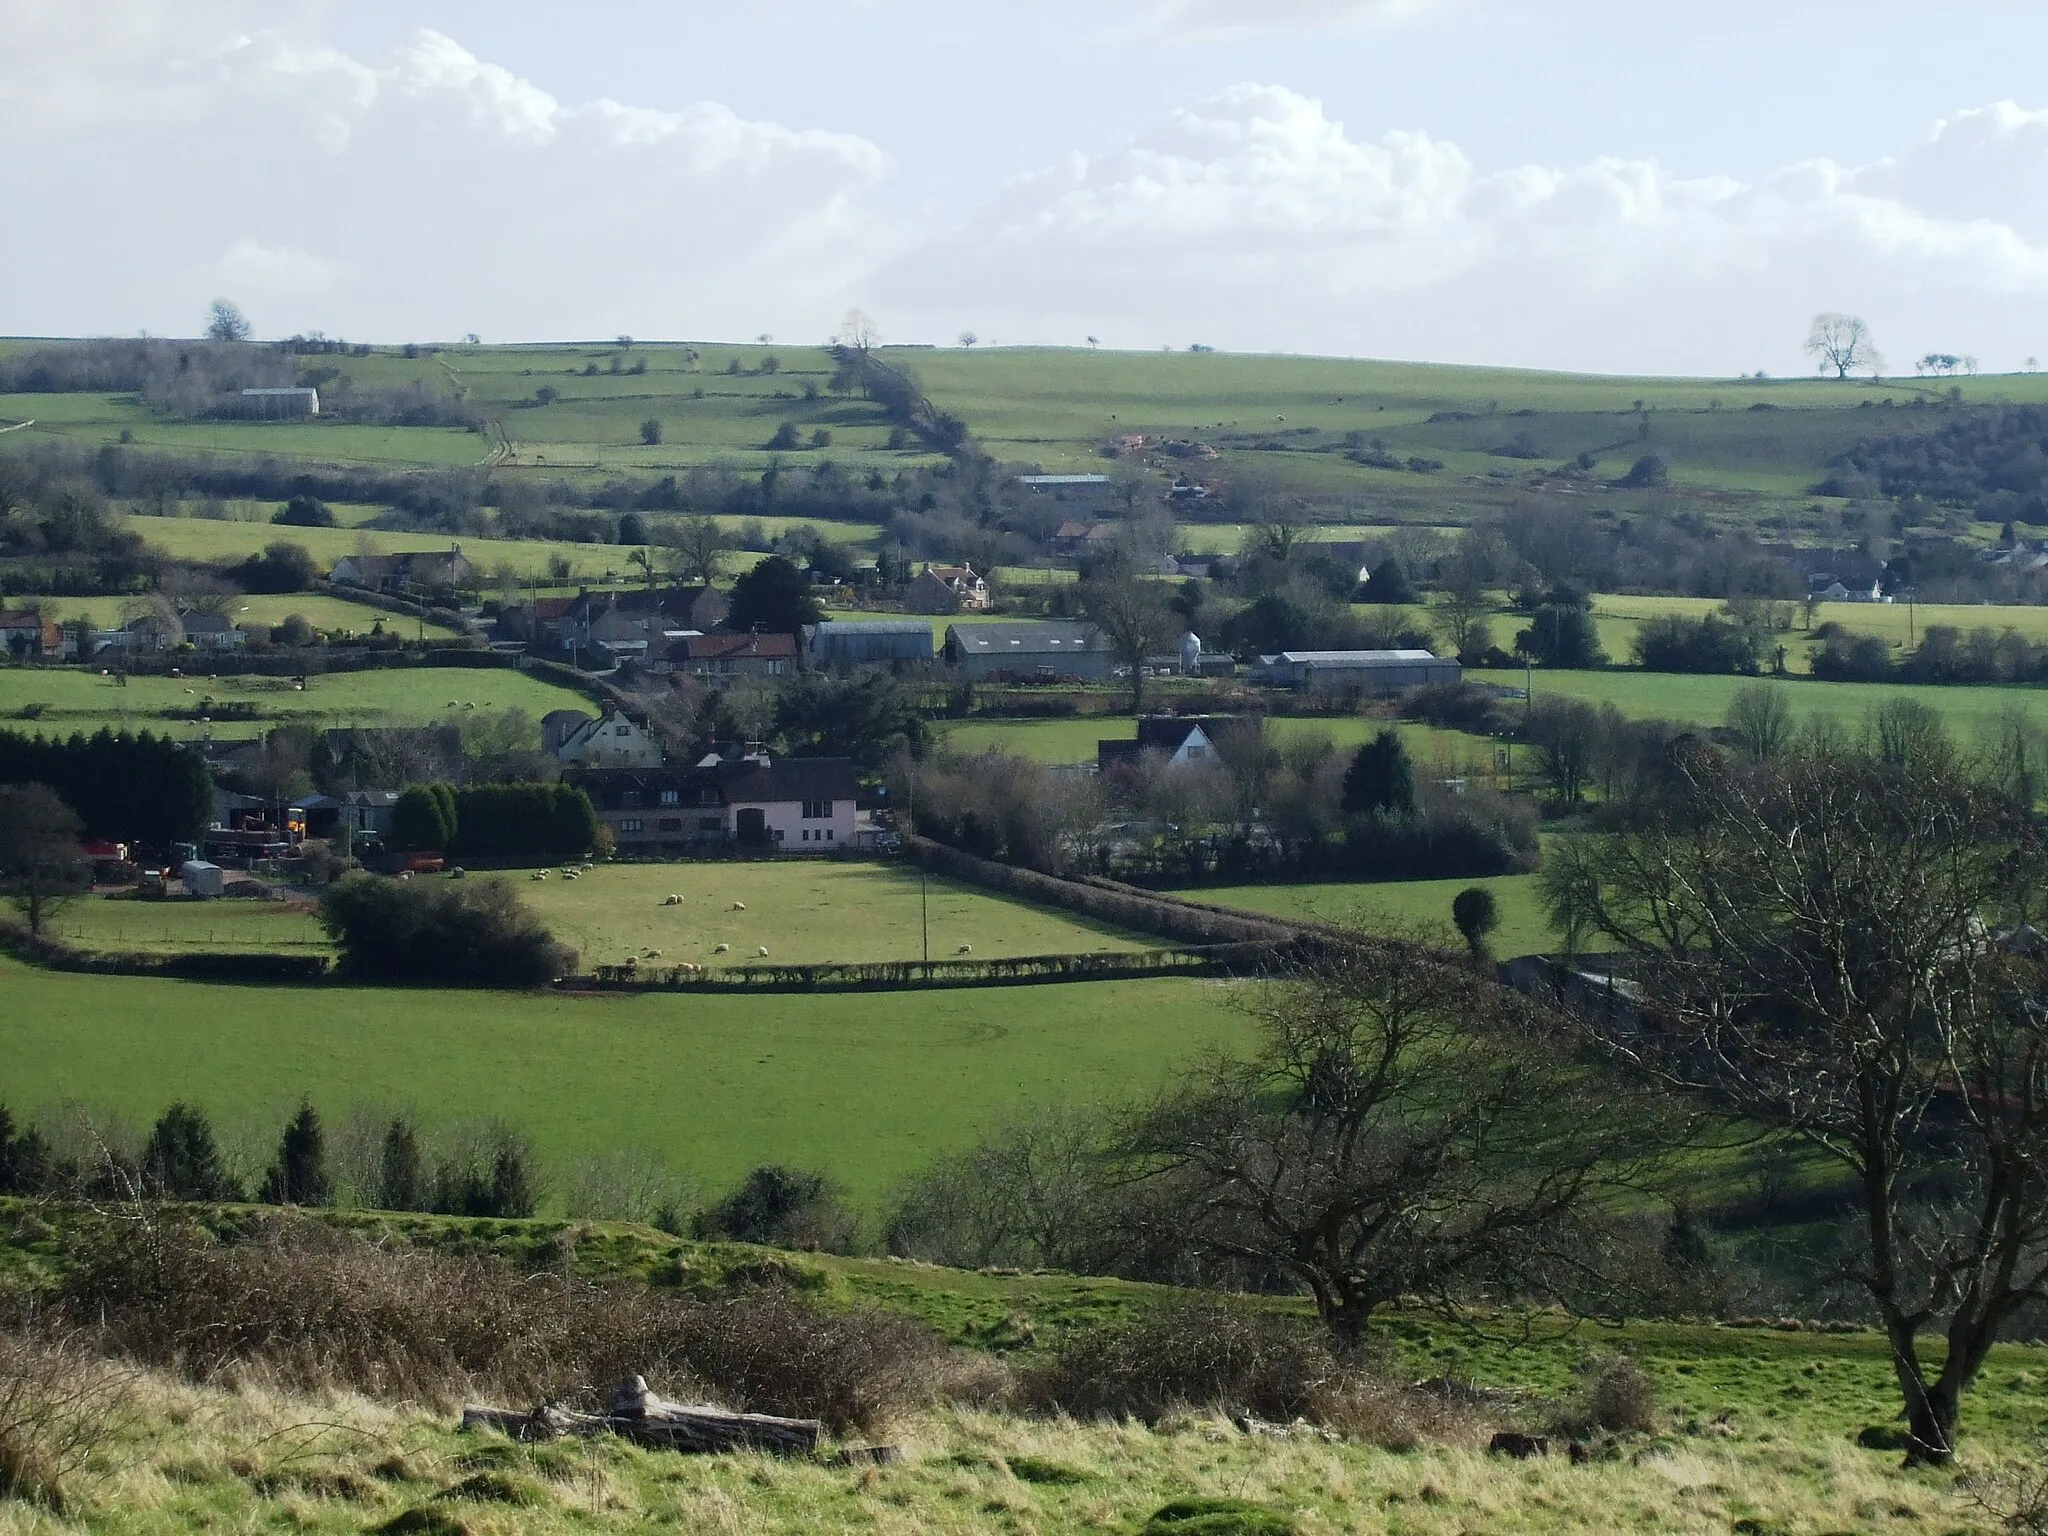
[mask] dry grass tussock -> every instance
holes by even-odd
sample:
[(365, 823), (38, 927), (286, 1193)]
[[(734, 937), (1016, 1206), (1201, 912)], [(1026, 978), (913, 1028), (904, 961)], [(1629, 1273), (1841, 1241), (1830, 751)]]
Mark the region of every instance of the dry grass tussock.
[(867, 1310), (821, 1311), (772, 1289), (709, 1302), (666, 1296), (638, 1286), (599, 1287), (558, 1272), (523, 1274), (489, 1261), (382, 1248), (317, 1224), (282, 1219), (265, 1225), (248, 1241), (226, 1244), (169, 1219), (119, 1222), (81, 1261), (57, 1301), (60, 1312), (94, 1328), (113, 1355), (207, 1381), (262, 1381), (296, 1393), (343, 1389), (386, 1401), (421, 1400), (442, 1406), (486, 1393), (516, 1403), (597, 1401), (628, 1373), (662, 1383), (668, 1395), (694, 1394), (735, 1408), (823, 1419), (834, 1431), (871, 1431), (925, 1399), (941, 1347), (928, 1329)]
[(73, 1336), (43, 1327), (0, 1332), (0, 1498), (34, 1503), (61, 1515), (67, 1507), (66, 1483), (99, 1446), (120, 1432), (131, 1375), (107, 1363)]

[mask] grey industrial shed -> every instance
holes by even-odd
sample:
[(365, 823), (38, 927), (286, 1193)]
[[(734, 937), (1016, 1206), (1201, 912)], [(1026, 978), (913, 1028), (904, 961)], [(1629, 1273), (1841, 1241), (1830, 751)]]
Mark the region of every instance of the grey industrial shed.
[(1339, 651), (1293, 651), (1260, 657), (1254, 678), (1278, 686), (1301, 688), (1362, 687), (1375, 692), (1394, 692), (1427, 684), (1459, 681), (1463, 675), (1459, 663), (1420, 649)]
[(964, 678), (972, 680), (1102, 680), (1111, 676), (1116, 664), (1100, 632), (1091, 624), (1054, 621), (1017, 621), (951, 625), (947, 628), (945, 659)]
[(900, 662), (929, 663), (935, 658), (933, 629), (926, 619), (826, 621), (803, 629), (806, 657), (813, 666), (883, 664)]

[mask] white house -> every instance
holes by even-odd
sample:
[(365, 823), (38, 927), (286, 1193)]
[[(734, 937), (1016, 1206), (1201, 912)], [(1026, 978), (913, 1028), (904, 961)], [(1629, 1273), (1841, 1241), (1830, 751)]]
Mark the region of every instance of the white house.
[(644, 719), (608, 707), (599, 719), (589, 720), (563, 734), (553, 751), (560, 762), (591, 768), (655, 768), (663, 765), (663, 751)]
[(854, 766), (848, 758), (774, 759), (755, 757), (734, 765), (723, 786), (729, 832), (741, 845), (771, 845), (783, 852), (821, 853), (853, 848), (856, 839), (858, 786)]

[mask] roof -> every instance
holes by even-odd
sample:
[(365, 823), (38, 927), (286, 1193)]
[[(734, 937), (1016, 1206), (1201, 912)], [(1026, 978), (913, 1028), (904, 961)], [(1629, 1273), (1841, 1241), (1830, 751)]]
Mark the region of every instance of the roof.
[(1092, 524), (1074, 519), (1066, 519), (1059, 526), (1054, 535), (1055, 539), (1068, 540), (1086, 537), (1091, 529)]
[(731, 634), (692, 635), (683, 637), (675, 649), (692, 661), (758, 657), (764, 659), (795, 659), (796, 649), (793, 638), (786, 634), (750, 634)]
[(1442, 660), (1426, 649), (1383, 650), (1292, 651), (1281, 653), (1281, 659), (1294, 664), (1351, 666), (1355, 667), (1412, 665)]
[(1055, 621), (1024, 621), (949, 626), (947, 646), (957, 645), (963, 653), (975, 655), (1060, 655), (1104, 649), (1098, 629), (1091, 624)]
[(1079, 486), (1096, 486), (1109, 484), (1109, 476), (1097, 474), (1065, 474), (1061, 475), (1026, 475), (1017, 477), (1021, 484), (1037, 487)]
[(0, 628), (19, 629), (35, 629), (40, 630), (45, 622), (38, 613), (29, 611), (0, 612)]
[(728, 803), (774, 803), (810, 800), (850, 800), (858, 797), (858, 780), (852, 760), (844, 758), (788, 758), (773, 760), (764, 765), (757, 762), (741, 762), (728, 771), (724, 787)]
[(891, 620), (824, 621), (809, 627), (810, 631), (821, 638), (845, 635), (870, 635), (930, 633), (930, 623), (921, 619), (889, 619)]
[(242, 389), (241, 394), (245, 396), (280, 397), (317, 397), (317, 390), (310, 387), (253, 387)]
[(211, 633), (215, 634), (231, 632), (236, 626), (224, 615), (202, 612), (191, 612), (180, 615), (180, 622), (188, 633)]

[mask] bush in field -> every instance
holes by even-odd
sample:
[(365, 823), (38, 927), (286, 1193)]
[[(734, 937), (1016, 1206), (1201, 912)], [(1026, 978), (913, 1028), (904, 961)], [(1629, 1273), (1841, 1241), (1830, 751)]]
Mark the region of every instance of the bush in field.
[(193, 1227), (144, 1220), (112, 1222), (81, 1245), (55, 1298), (58, 1312), (100, 1328), (107, 1348), (136, 1361), (211, 1380), (256, 1368), (286, 1388), (311, 1391), (356, 1390), (390, 1401), (478, 1393), (529, 1401), (605, 1395), (627, 1374), (641, 1374), (670, 1397), (708, 1391), (737, 1409), (823, 1419), (835, 1433), (876, 1430), (892, 1415), (929, 1397), (942, 1347), (920, 1324), (857, 1309), (821, 1313), (774, 1291), (703, 1303), (636, 1286), (601, 1287), (562, 1273), (524, 1274), (491, 1261), (385, 1248), (315, 1223), (285, 1219), (261, 1224), (248, 1241), (224, 1244)]
[(358, 874), (325, 888), (321, 901), (321, 923), (341, 951), (340, 974), (357, 980), (521, 987), (541, 986), (573, 970), (576, 952), (558, 943), (507, 884), (492, 880), (411, 883)]
[(310, 1103), (302, 1103), (300, 1110), (283, 1132), (276, 1157), (267, 1173), (259, 1196), (264, 1203), (322, 1206), (332, 1203), (334, 1189), (326, 1168), (325, 1140), (319, 1117)]
[(1024, 1400), (1039, 1411), (1064, 1413), (1080, 1418), (1130, 1416), (1152, 1423), (1174, 1410), (1210, 1408), (1284, 1422), (1301, 1415), (1341, 1374), (1337, 1360), (1312, 1327), (1235, 1302), (1204, 1296), (1165, 1303), (1129, 1317), (1070, 1331), (1022, 1378)]
[(821, 1174), (771, 1165), (753, 1169), (734, 1191), (698, 1215), (692, 1225), (695, 1236), (791, 1248), (839, 1252), (851, 1251), (856, 1221), (844, 1205), (835, 1186)]

